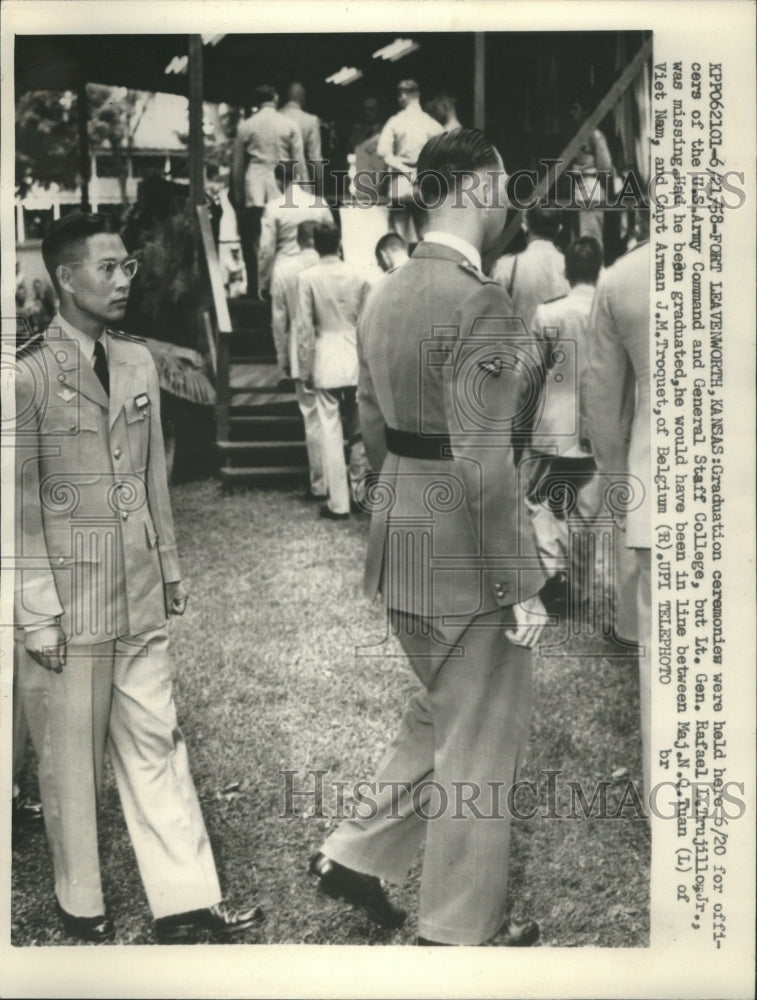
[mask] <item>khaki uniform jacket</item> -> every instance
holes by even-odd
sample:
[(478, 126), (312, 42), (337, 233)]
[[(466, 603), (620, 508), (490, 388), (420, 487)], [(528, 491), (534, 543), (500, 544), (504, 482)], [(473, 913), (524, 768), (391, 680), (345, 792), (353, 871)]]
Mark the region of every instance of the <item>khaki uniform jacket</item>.
[(358, 364), (356, 344), (356, 324), (370, 285), (357, 270), (336, 256), (324, 256), (312, 267), (305, 269), (298, 277), (298, 307), (296, 323), (297, 332), (299, 377), (305, 382), (312, 378), (315, 388), (339, 388), (357, 385)]
[(157, 372), (148, 348), (135, 338), (108, 330), (109, 399), (88, 361), (81, 361), (78, 345), (51, 327), (38, 339), (18, 352), (16, 379), (16, 559), (15, 618), (17, 626), (30, 627), (58, 616), (69, 643), (88, 645), (127, 635), (137, 635), (166, 621), (164, 583), (180, 580), (166, 475)]
[(262, 108), (250, 118), (240, 123), (235, 144), (232, 171), (236, 207), (263, 207), (268, 201), (278, 198), (281, 192), (276, 179), (275, 170), (280, 161), (296, 161), (296, 176), (303, 176), (304, 166), (302, 137), (298, 125), (272, 107), (268, 106)]
[(289, 366), (291, 379), (300, 379), (297, 345), (297, 327), (296, 322), (299, 303), (298, 298), (298, 278), (302, 271), (320, 262), (320, 257), (315, 249), (307, 248), (296, 254), (282, 258), (278, 263), (273, 276), (271, 300), (272, 304), (272, 329), (278, 364), (283, 369)]
[(281, 108), (281, 114), (296, 122), (300, 130), (303, 142), (304, 159), (308, 171), (312, 175), (312, 169), (309, 165), (309, 161), (317, 161), (322, 159), (320, 121), (317, 116), (304, 111), (296, 102), (289, 102)]
[(496, 262), (491, 272), (492, 278), (500, 283), (512, 300), (515, 315), (520, 316), (530, 330), (536, 308), (541, 304), (568, 293), (571, 287), (564, 275), (565, 262), (563, 254), (548, 240), (540, 238), (531, 239), (526, 249), (521, 254), (505, 255)]
[(591, 454), (583, 436), (580, 400), (580, 371), (586, 355), (586, 338), (596, 287), (588, 284), (578, 284), (566, 295), (537, 307), (531, 330), (541, 346), (545, 363), (545, 379), (542, 395), (540, 413), (533, 432), (532, 451), (570, 458), (586, 458)]
[(297, 254), (300, 248), (297, 239), (297, 230), (301, 222), (310, 221), (317, 223), (333, 223), (333, 218), (326, 202), (314, 195), (312, 191), (302, 188), (296, 184), (290, 186), (285, 193), (267, 204), (262, 217), (260, 241), (258, 251), (258, 286), (262, 291), (271, 286), (279, 261)]
[(649, 246), (646, 242), (618, 260), (600, 279), (590, 322), (587, 349), (587, 359), (582, 380), (582, 393), (586, 416), (586, 425), (597, 466), (603, 472), (622, 476), (627, 472), (637, 479), (631, 482), (626, 523), (626, 546), (636, 548), (651, 548), (650, 448), (649, 281)]
[[(386, 275), (370, 292), (357, 328), (360, 363), (358, 394), (361, 431), (370, 464), (381, 475), (368, 492), (373, 509), (365, 572), (365, 594), (372, 599), (380, 589), (388, 606), (425, 618), (460, 616), (468, 618), (517, 603), (537, 593), (544, 581), (520, 498), (521, 492), (512, 443), (513, 427), (521, 424), (524, 411), (538, 402), (540, 359), (537, 345), (520, 320), (512, 318), (511, 302), (498, 284), (487, 278), (455, 250), (439, 244), (421, 243), (407, 263)], [(385, 440), (385, 427), (425, 435), (450, 434), (453, 460), (402, 457), (387, 451)]]

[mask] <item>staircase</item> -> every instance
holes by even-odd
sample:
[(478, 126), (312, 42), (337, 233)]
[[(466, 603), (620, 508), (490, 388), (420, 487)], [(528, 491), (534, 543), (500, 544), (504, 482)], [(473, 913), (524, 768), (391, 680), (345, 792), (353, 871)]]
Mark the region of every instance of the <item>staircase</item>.
[(209, 353), (216, 380), (216, 442), (219, 459), (219, 476), (224, 486), (245, 485), (268, 486), (301, 485), (308, 481), (308, 466), (303, 424), (292, 383), (278, 384), (278, 369), (271, 327), (270, 303), (244, 298), (227, 299), (207, 208), (202, 205), (196, 207), (200, 238), (200, 254), (208, 284), (209, 306), (202, 310)]
[(271, 329), (270, 304), (244, 298), (227, 301), (231, 330), (219, 331), (218, 342), (217, 401), (217, 447), (220, 461), (219, 476), (224, 486), (245, 485), (268, 486), (305, 485), (308, 469), (303, 425), (292, 382), (277, 384), (278, 371)]

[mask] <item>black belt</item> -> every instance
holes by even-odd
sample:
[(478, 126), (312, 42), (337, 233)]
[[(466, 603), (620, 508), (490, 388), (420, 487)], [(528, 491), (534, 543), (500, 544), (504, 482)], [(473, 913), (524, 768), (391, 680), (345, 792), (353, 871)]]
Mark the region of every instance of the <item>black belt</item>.
[(437, 459), (449, 460), (453, 459), (451, 447), (451, 441), (448, 435), (439, 434), (435, 435), (421, 435), (414, 432), (398, 430), (386, 426), (385, 431), (385, 437), (388, 450), (394, 454), (403, 457), (439, 460)]

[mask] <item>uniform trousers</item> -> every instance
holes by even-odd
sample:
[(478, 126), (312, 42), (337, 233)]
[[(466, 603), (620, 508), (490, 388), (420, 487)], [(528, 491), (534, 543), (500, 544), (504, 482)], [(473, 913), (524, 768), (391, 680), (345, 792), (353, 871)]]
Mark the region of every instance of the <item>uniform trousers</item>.
[(370, 818), (350, 817), (327, 838), (321, 851), (341, 865), (403, 885), (420, 844), (425, 840), (418, 933), (428, 939), (449, 944), (478, 945), (495, 935), (505, 919), (511, 821), (505, 797), (515, 778), (518, 762), (527, 741), (531, 700), (531, 651), (511, 644), (504, 632), (512, 620), (509, 608), (471, 619), (466, 625), (443, 625), (435, 618), (433, 633), (430, 621), (393, 610), (389, 619), (423, 687), (410, 698), (398, 733), (379, 766)]
[(14, 796), (20, 793), (20, 783), (25, 761), (26, 744), (29, 732), (25, 714), (18, 686), (18, 669), (17, 658), (14, 654), (13, 694), (12, 713), (12, 770), (13, 792)]
[(310, 489), (313, 494), (323, 496), (328, 492), (323, 468), (323, 451), (321, 437), (321, 425), (317, 408), (315, 391), (307, 388), (301, 379), (294, 379), (295, 389), (298, 405), (303, 418), (306, 446), (308, 456)]
[(148, 901), (155, 918), (214, 905), (222, 900), (214, 860), (190, 771), (184, 738), (177, 724), (165, 626), (139, 634), (93, 645), (68, 645), (66, 664), (59, 675), (38, 665), (18, 642), (19, 686), (39, 764), (39, 783), (47, 834), (53, 856), (56, 894), (62, 908), (76, 917), (96, 916), (105, 912), (100, 873), (97, 836), (97, 807), (101, 788), (106, 737), (123, 810)]
[(573, 592), (578, 595), (579, 600), (589, 596), (594, 577), (594, 549), (591, 538), (591, 529), (601, 504), (601, 496), (598, 492), (599, 483), (593, 458), (565, 458), (558, 456), (534, 453), (531, 458), (532, 473), (525, 500), (539, 557), (547, 575), (551, 577), (563, 572), (568, 574)]
[(262, 227), (262, 218), (265, 206), (249, 206), (237, 211), (237, 224), (247, 279), (247, 297), (255, 297), (258, 292), (258, 262), (257, 257)]
[(357, 433), (358, 420), (355, 385), (338, 388), (315, 388), (316, 407), (320, 424), (324, 475), (329, 496), (328, 505), (334, 513), (350, 513), (350, 491), (344, 451), (345, 440), (350, 444)]

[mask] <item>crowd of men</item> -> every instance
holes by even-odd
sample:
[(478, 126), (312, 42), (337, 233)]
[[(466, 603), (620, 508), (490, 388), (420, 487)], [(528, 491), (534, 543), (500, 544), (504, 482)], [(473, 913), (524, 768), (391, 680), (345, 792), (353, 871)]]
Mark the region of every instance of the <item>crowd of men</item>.
[[(643, 216), (638, 219), (634, 248), (605, 272), (596, 219), (561, 253), (559, 211), (536, 206), (526, 215), (526, 249), (502, 256), (485, 275), (481, 256), (501, 235), (507, 219), (506, 177), (500, 153), (479, 130), (459, 128), (453, 99), (442, 94), (435, 105), (439, 121), (425, 113), (415, 81), (401, 81), (398, 112), (378, 132), (377, 152), (413, 193), (374, 251), (383, 276), (373, 284), (342, 255), (340, 231), (328, 206), (296, 183), (319, 153), (318, 128), (295, 84), (280, 111), (275, 89), (259, 87), (256, 113), (238, 127), (231, 184), (250, 291), (271, 297), (273, 333), (281, 374), (293, 380), (304, 421), (310, 477), (308, 493), (327, 520), (344, 521), (356, 510), (371, 513), (364, 592), (385, 602), (388, 619), (420, 683), (379, 769), (374, 810), (345, 820), (311, 858), (309, 869), (326, 895), (346, 900), (383, 926), (398, 927), (406, 919), (382, 883), (402, 884), (423, 841), (418, 944), (529, 946), (540, 937), (536, 920), (512, 921), (507, 894), (510, 814), (495, 812), (496, 820), (455, 822), (450, 812), (427, 822), (429, 778), (454, 798), (461, 785), (511, 787), (529, 729), (532, 653), (555, 611), (592, 599), (592, 527), (601, 516), (615, 523), (621, 637), (640, 642), (644, 779), (648, 783), (648, 661), (644, 647), (649, 611), (647, 288), (648, 254)], [(258, 907), (232, 911), (223, 901), (173, 702), (165, 619), (187, 607), (174, 540), (163, 458), (156, 372), (143, 343), (118, 331), (137, 264), (103, 217), (71, 214), (53, 224), (43, 240), (43, 256), (58, 297), (58, 310), (47, 331), (21, 348), (17, 390), (17, 688), (37, 754), (44, 818), (54, 860), (56, 908), (68, 933), (92, 942), (112, 940), (115, 931), (102, 894), (97, 847), (97, 800), (107, 739), (125, 815), (160, 941), (184, 941), (198, 925), (220, 935), (238, 934), (263, 919)], [(77, 489), (75, 509), (48, 490), (58, 479)], [(445, 179), (446, 191), (422, 209), (428, 177)], [(613, 507), (617, 482), (633, 500)], [(277, 175), (280, 161), (296, 164), (292, 176)], [(87, 538), (72, 539), (85, 512)], [(463, 181), (475, 176), (476, 198)]]

